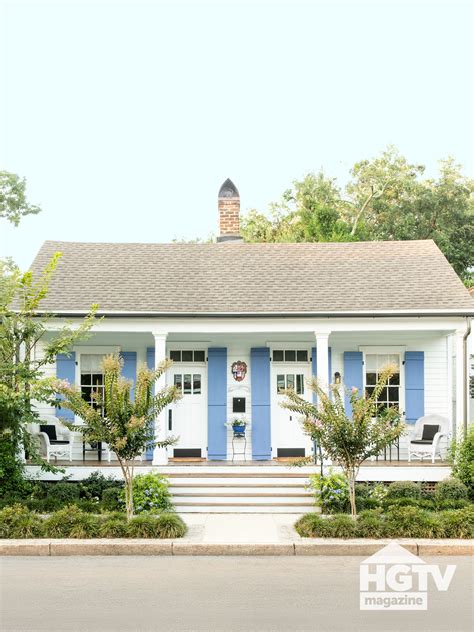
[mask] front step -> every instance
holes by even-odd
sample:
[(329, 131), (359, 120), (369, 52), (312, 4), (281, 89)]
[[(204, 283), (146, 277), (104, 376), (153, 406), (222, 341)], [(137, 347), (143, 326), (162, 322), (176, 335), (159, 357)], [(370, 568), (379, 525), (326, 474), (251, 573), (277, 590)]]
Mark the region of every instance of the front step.
[(308, 483), (308, 473), (291, 471), (269, 471), (270, 468), (249, 471), (242, 468), (220, 468), (211, 467), (188, 471), (172, 471), (170, 467), (164, 474), (168, 477), (174, 504), (178, 513), (283, 513), (300, 514), (315, 510), (313, 494), (305, 487)]

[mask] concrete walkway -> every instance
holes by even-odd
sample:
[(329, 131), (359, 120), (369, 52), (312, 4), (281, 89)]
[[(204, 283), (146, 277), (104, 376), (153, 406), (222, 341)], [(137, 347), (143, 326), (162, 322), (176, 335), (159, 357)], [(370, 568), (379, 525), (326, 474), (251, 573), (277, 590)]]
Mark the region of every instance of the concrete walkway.
[(294, 514), (228, 514), (180, 514), (190, 529), (183, 541), (201, 542), (211, 544), (268, 544), (289, 543), (302, 540), (292, 526), (301, 515)]

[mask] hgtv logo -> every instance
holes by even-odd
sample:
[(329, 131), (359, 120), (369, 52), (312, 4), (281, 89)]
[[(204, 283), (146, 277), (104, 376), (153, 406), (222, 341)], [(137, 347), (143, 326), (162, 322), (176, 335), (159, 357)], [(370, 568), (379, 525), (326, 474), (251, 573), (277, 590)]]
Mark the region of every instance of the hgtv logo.
[(428, 610), (428, 588), (434, 587), (439, 591), (447, 591), (456, 570), (456, 565), (447, 565), (443, 574), (439, 565), (426, 563), (418, 557), (396, 543), (391, 543), (361, 563), (360, 568), (360, 610)]

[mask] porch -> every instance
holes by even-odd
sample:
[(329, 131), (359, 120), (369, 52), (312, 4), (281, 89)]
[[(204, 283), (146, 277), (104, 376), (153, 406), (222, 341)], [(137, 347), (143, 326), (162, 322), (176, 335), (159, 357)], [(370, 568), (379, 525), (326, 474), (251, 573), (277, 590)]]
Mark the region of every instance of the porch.
[[(386, 404), (397, 405), (404, 414), (409, 428), (423, 414), (437, 414), (449, 419), (452, 433), (456, 417), (462, 424), (462, 380), (457, 378), (462, 350), (459, 320), (455, 318), (440, 320), (432, 318), (337, 319), (331, 322), (289, 318), (281, 319), (177, 320), (160, 323), (160, 331), (151, 331), (150, 322), (145, 319), (123, 321), (119, 318), (99, 322), (87, 343), (75, 346), (70, 357), (62, 357), (48, 368), (49, 375), (57, 375), (79, 385), (86, 400), (94, 389), (101, 386), (100, 359), (107, 353), (120, 352), (124, 360), (124, 376), (134, 381), (138, 365), (145, 364), (152, 368), (163, 357), (172, 357), (174, 363), (165, 380), (180, 386), (183, 396), (181, 401), (162, 412), (157, 422), (157, 439), (171, 435), (179, 437), (177, 444), (167, 450), (148, 451), (136, 469), (154, 466), (219, 467), (223, 462), (230, 467), (285, 467), (284, 457), (311, 456), (313, 447), (308, 437), (303, 435), (297, 419), (280, 406), (282, 388), (292, 387), (304, 397), (313, 398), (305, 381), (315, 374), (322, 384), (340, 383), (341, 391), (352, 386), (369, 390), (382, 364), (389, 361), (397, 363), (399, 371), (383, 395)], [(391, 451), (365, 466), (370, 471), (376, 468), (392, 468), (414, 472), (418, 468), (433, 470), (426, 462), (407, 463), (407, 435)], [(110, 466), (104, 456), (99, 464), (93, 450), (86, 453), (84, 462), (81, 435), (74, 437), (72, 469), (98, 467), (111, 471), (118, 466), (112, 453)], [(236, 418), (247, 420), (245, 443), (236, 447), (230, 422)], [(72, 418), (69, 412), (41, 406), (39, 412)], [(441, 452), (446, 455), (448, 441), (444, 441)]]

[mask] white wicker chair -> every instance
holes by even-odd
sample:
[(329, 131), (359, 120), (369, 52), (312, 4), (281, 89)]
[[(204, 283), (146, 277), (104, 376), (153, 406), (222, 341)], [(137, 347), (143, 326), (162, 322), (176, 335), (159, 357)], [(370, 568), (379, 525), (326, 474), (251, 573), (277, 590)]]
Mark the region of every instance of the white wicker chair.
[(426, 457), (430, 457), (433, 464), (437, 455), (442, 459), (440, 448), (440, 440), (444, 437), (449, 438), (450, 434), (449, 429), (449, 420), (439, 415), (434, 414), (421, 417), (416, 422), (410, 437), (408, 445), (408, 461), (410, 462), (414, 456), (422, 460)]
[(39, 419), (40, 429), (37, 433), (38, 440), (48, 463), (51, 457), (55, 457), (56, 460), (58, 457), (67, 458), (70, 462), (72, 461), (73, 433), (63, 426), (58, 418), (52, 415), (44, 415)]

